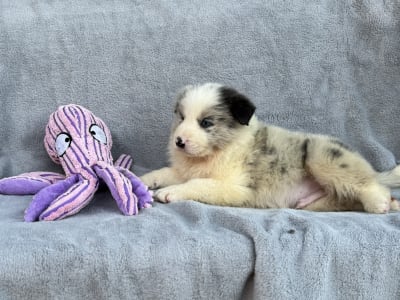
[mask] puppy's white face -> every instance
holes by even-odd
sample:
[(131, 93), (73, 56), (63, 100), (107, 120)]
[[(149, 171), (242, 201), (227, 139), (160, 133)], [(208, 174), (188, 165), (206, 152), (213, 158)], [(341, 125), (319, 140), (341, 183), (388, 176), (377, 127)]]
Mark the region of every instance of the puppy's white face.
[(175, 119), (172, 128), (170, 148), (174, 151), (178, 151), (190, 157), (205, 157), (211, 155), (218, 149), (222, 149), (234, 139), (236, 133), (241, 126), (248, 125), (249, 121), (253, 114), (255, 109), (254, 105), (244, 96), (234, 90), (215, 83), (207, 83), (207, 84), (195, 86), (187, 86), (179, 95), (175, 110)]

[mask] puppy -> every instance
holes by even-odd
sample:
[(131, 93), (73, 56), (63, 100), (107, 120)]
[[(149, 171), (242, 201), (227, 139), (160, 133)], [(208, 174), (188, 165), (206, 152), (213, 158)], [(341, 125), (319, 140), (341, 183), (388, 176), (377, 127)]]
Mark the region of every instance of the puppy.
[(187, 86), (178, 96), (169, 144), (170, 166), (148, 173), (141, 177), (142, 181), (152, 189), (158, 189), (153, 196), (161, 202), (171, 202), (188, 199), (215, 205), (261, 208), (294, 208), (320, 211), (364, 210), (371, 213), (385, 213), (392, 209), (399, 210), (398, 202), (391, 199), (390, 188), (400, 186), (400, 165), (389, 172), (378, 173), (372, 167), (360, 154), (352, 150), (337, 139), (329, 136), (295, 132), (278, 127), (266, 125), (258, 120), (254, 114), (255, 106), (248, 98), (235, 90), (218, 84), (208, 83), (203, 85)]

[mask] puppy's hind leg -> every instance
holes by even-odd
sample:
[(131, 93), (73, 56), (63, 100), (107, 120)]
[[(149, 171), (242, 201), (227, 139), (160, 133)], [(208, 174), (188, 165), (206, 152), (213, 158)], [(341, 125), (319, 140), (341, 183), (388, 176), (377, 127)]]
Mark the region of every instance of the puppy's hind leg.
[[(377, 181), (381, 184), (390, 188), (399, 188), (400, 186), (400, 165), (398, 166), (397, 166), (391, 170), (383, 172), (377, 174)], [(396, 198), (392, 197), (390, 205), (391, 210), (394, 210), (399, 211), (400, 209), (400, 203)]]
[(390, 208), (391, 197), (389, 188), (382, 185), (376, 180), (377, 173), (367, 161), (359, 154), (351, 150), (339, 141), (325, 137), (318, 136), (309, 140), (304, 154), (304, 166), (319, 183), (325, 188), (327, 192), (337, 203), (338, 210), (357, 210), (357, 202), (361, 202), (365, 211), (373, 213), (386, 213)]
[(390, 190), (386, 187), (375, 182), (369, 185), (365, 188), (360, 191), (359, 198), (363, 205), (365, 210), (369, 212), (376, 213), (387, 213), (391, 208), (391, 197)]
[(390, 205), (390, 209), (396, 211), (400, 211), (400, 205), (399, 200), (395, 199), (397, 198), (392, 197)]
[(353, 210), (358, 211), (362, 211), (363, 207), (361, 203), (357, 202), (353, 203), (352, 202), (342, 203), (338, 203), (337, 199), (335, 199), (332, 195), (328, 195), (311, 203), (303, 208), (302, 209), (306, 210), (323, 212), (342, 211)]

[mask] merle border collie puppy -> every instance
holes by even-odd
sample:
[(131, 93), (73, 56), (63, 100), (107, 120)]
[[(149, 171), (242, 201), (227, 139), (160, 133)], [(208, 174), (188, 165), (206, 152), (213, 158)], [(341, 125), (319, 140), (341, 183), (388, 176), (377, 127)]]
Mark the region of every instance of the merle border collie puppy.
[(245, 96), (233, 89), (219, 84), (208, 83), (201, 85), (187, 86), (178, 95), (169, 143), (170, 166), (146, 174), (140, 178), (152, 189), (157, 189), (154, 194), (155, 199), (162, 202), (171, 202), (189, 199), (209, 204), (242, 207), (265, 208), (293, 208), (320, 211), (364, 210), (371, 213), (387, 213), (390, 209), (399, 210), (399, 203), (391, 198), (390, 187), (400, 187), (400, 166), (386, 172), (379, 173), (358, 153), (352, 150), (337, 139), (329, 136), (290, 131), (279, 127), (267, 125), (256, 118), (254, 104)]

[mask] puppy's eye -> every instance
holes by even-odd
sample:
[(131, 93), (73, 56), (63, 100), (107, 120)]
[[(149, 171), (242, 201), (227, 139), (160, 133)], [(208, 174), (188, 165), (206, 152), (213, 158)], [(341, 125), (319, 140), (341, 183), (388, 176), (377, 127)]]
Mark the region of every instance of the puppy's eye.
[(176, 111), (176, 115), (177, 114), (179, 119), (182, 121), (184, 120), (184, 117), (182, 113), (178, 111)]
[(213, 122), (209, 119), (207, 118), (205, 118), (201, 120), (200, 123), (200, 127), (204, 128), (208, 128), (214, 125)]

